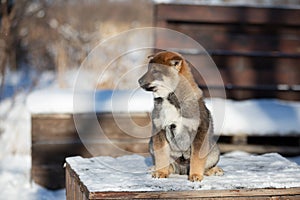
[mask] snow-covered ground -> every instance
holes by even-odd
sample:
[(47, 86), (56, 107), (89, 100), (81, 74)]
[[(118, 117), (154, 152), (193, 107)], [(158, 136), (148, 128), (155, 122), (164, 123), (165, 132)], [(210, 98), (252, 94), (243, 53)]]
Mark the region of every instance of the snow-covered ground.
[(4, 157), (4, 158), (0, 160), (0, 189), (1, 187), (0, 199), (3, 200), (10, 199), (15, 200), (19, 199), (28, 200), (56, 200), (65, 199), (65, 190), (50, 191), (30, 181), (30, 177), (31, 157), (28, 153), (28, 155), (15, 154), (17, 155), (8, 155)]
[[(30, 111), (35, 113), (44, 112), (73, 112), (73, 96), (72, 89), (57, 90), (58, 83), (54, 80), (55, 74), (51, 73), (44, 73), (39, 75), (39, 81), (32, 87), (32, 82), (22, 83), (25, 76), (30, 79), (31, 75), (19, 73), (20, 74), (12, 74), (7, 76), (7, 86), (6, 91), (10, 91), (5, 94), (0, 102), (0, 185), (1, 191), (0, 196), (0, 200), (9, 198), (26, 200), (37, 199), (65, 199), (65, 190), (54, 191), (50, 191), (35, 184), (30, 181), (30, 169), (31, 165), (30, 148), (30, 130), (31, 126), (30, 121)], [(276, 132), (282, 134), (289, 133), (297, 131), (299, 134), (300, 116), (300, 103), (275, 100), (257, 100), (238, 102), (228, 100), (224, 103), (228, 109), (225, 114), (225, 119), (224, 132), (233, 133), (243, 131), (255, 132), (262, 129), (261, 134)], [(151, 111), (152, 99), (151, 94), (138, 90), (136, 91), (122, 91), (118, 92), (106, 91), (97, 92), (93, 99), (96, 103), (95, 106), (86, 108), (104, 112), (112, 109), (116, 112), (119, 111), (126, 112), (130, 111), (139, 112)], [(76, 76), (76, 72), (70, 72), (66, 74), (66, 82), (72, 85)], [(215, 99), (211, 101), (207, 101), (209, 108), (215, 101), (218, 104), (219, 99)], [(299, 163), (300, 163), (300, 158), (292, 158)], [(235, 128), (225, 129), (228, 127), (233, 126), (233, 122)], [(124, 100), (118, 103), (119, 98)], [(251, 126), (254, 122), (256, 126)], [(91, 93), (87, 92), (89, 97)]]
[(12, 199), (35, 200), (48, 200), (65, 199), (65, 190), (51, 191), (31, 182), (30, 178), (31, 158), (30, 152), (31, 143), (30, 128), (31, 130), (30, 113), (26, 106), (26, 100), (29, 93), (33, 90), (45, 87), (50, 85), (54, 88), (54, 80), (55, 74), (52, 72), (45, 72), (39, 75), (39, 81), (35, 82), (34, 78), (38, 75), (34, 72), (22, 71), (15, 73), (7, 73), (6, 78), (6, 82), (3, 95), (0, 101), (0, 186), (1, 190), (0, 195), (0, 200)]

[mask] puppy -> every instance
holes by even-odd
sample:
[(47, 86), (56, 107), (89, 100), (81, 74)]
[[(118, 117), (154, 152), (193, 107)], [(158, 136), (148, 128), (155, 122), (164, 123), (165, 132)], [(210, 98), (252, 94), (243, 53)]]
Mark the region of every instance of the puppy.
[(148, 70), (139, 80), (140, 86), (147, 91), (153, 92), (154, 98), (154, 108), (152, 112), (152, 136), (149, 143), (150, 153), (153, 159), (155, 169), (152, 175), (155, 178), (166, 178), (172, 173), (183, 174), (187, 174), (190, 181), (201, 181), (204, 175), (223, 175), (223, 170), (215, 165), (219, 162), (220, 153), (218, 148), (213, 139), (213, 124), (211, 115), (203, 100), (202, 92), (197, 85), (190, 70), (188, 63), (180, 54), (174, 52), (164, 51), (151, 56), (148, 66)]

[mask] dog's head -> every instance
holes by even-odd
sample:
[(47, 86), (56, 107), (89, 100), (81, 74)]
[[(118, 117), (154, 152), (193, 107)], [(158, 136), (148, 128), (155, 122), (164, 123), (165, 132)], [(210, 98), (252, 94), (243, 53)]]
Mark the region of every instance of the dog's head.
[(138, 81), (141, 87), (147, 91), (151, 91), (158, 94), (161, 96), (167, 95), (171, 92), (175, 90), (179, 81), (180, 71), (183, 66), (185, 61), (181, 55), (177, 53), (173, 52), (163, 51), (151, 56), (148, 65), (148, 70)]

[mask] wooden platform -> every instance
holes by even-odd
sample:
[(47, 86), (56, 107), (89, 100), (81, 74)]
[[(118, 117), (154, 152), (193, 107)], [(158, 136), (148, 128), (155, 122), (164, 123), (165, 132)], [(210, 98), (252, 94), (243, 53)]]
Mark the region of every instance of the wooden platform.
[(246, 155), (232, 155), (224, 156), (221, 160), (221, 167), (225, 170), (225, 175), (220, 177), (205, 177), (201, 183), (192, 183), (187, 180), (187, 176), (173, 175), (167, 179), (155, 179), (151, 178), (150, 173), (147, 169), (150, 161), (142, 157), (130, 156), (115, 159), (104, 157), (85, 159), (78, 157), (67, 158), (66, 162), (66, 192), (68, 200), (79, 199), (135, 199), (192, 199), (270, 199), (300, 199), (300, 167), (288, 161), (276, 154), (272, 154), (261, 156), (254, 156)]

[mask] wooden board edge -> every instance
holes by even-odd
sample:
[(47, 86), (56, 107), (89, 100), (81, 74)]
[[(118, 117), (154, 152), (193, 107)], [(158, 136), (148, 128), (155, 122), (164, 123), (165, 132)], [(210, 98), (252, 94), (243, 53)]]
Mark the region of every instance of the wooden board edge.
[(90, 112), (86, 111), (88, 112), (76, 113), (46, 113), (48, 112), (42, 113), (31, 113), (32, 118), (65, 118), (70, 119), (68, 118), (73, 118), (74, 115), (82, 116), (86, 116), (95, 115), (98, 117), (104, 116), (113, 117), (111, 116), (124, 117), (130, 116), (139, 117), (149, 117), (150, 113), (151, 113), (150, 111), (132, 112), (110, 112), (106, 111), (102, 112)]
[(192, 191), (174, 191), (152, 192), (153, 191), (132, 192), (126, 191), (128, 192), (91, 192), (89, 195), (89, 199), (102, 199), (111, 198), (122, 199), (126, 198), (135, 199), (133, 198), (141, 199), (145, 198), (154, 199), (160, 198), (165, 199), (176, 199), (205, 198), (232, 198), (236, 197), (241, 198), (241, 197), (246, 198), (250, 198), (255, 199), (261, 197), (283, 197), (287, 196), (291, 199), (296, 199), (300, 197), (300, 188), (298, 187), (296, 188), (291, 188), (269, 189), (245, 189), (223, 190), (214, 190)]
[(61, 119), (69, 119), (73, 118), (73, 114), (71, 113), (31, 113), (31, 119), (49, 119), (47, 118), (54, 119), (52, 118)]
[[(285, 7), (274, 7), (276, 6), (263, 7), (247, 5), (244, 6), (240, 5), (233, 5), (229, 6), (223, 5), (213, 5), (201, 4), (197, 5), (189, 4), (174, 4), (170, 3), (166, 4), (162, 3), (163, 4), (155, 4), (154, 6), (156, 17), (156, 22), (161, 21), (174, 21), (176, 22), (180, 21), (201, 22), (205, 21), (216, 23), (214, 22), (223, 23), (239, 23), (240, 19), (239, 20), (240, 10), (243, 14), (246, 13), (251, 16), (252, 15), (255, 17), (251, 18), (244, 18), (244, 23), (261, 25), (266, 23), (270, 24), (279, 25), (299, 26), (300, 21), (298, 18), (291, 21), (286, 15), (291, 16), (299, 16), (299, 8)], [(275, 13), (282, 18), (278, 18), (270, 19), (265, 17), (265, 14)], [(183, 10), (189, 14), (183, 15), (178, 15), (174, 14), (174, 10)], [(197, 12), (202, 14), (196, 17), (191, 13), (196, 13)], [(212, 16), (211, 13), (222, 13), (218, 15)], [(225, 14), (230, 11), (231, 16)], [(173, 11), (170, 14), (169, 10)]]
[[(66, 178), (66, 194), (67, 200), (72, 199), (79, 195), (82, 197), (78, 199), (89, 199), (89, 191), (87, 187), (85, 186), (77, 175), (76, 173), (71, 167), (67, 161), (66, 164), (65, 168)], [(74, 182), (76, 184), (73, 186)], [(78, 190), (80, 190), (80, 194), (79, 192)], [(72, 190), (74, 191), (69, 191)]]
[(266, 145), (260, 145), (246, 144), (242, 145), (236, 144), (230, 144), (218, 143), (219, 148), (222, 153), (226, 153), (234, 151), (244, 151), (250, 153), (259, 154), (276, 152), (283, 155), (299, 155), (300, 151), (299, 146), (286, 146)]

